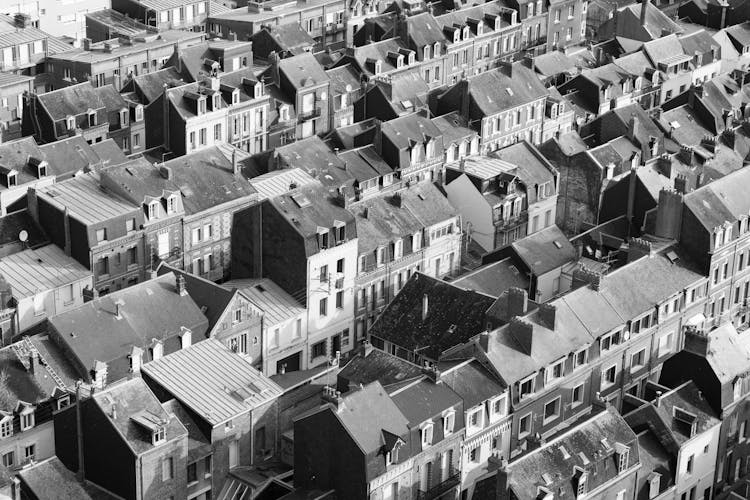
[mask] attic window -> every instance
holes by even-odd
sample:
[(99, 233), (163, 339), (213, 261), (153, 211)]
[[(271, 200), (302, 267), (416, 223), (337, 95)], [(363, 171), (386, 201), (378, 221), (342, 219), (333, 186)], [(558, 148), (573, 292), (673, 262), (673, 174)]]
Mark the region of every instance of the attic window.
[(320, 249), (325, 249), (329, 248), (329, 233), (328, 229), (324, 228), (319, 228), (317, 233), (318, 243)]
[(427, 60), (430, 59), (430, 46), (424, 46), (423, 51), (423, 60)]
[(75, 117), (71, 116), (70, 116), (66, 119), (67, 124), (67, 128), (70, 132), (76, 128), (76, 124)]
[(6, 174), (7, 178), (7, 187), (13, 187), (17, 185), (17, 172), (13, 170), (11, 170)]
[(666, 255), (670, 262), (673, 264), (679, 260), (679, 256), (673, 251), (669, 251)]
[(628, 466), (629, 454), (629, 447), (625, 445), (620, 443), (616, 443), (616, 453), (615, 453), (618, 465), (618, 473), (622, 473), (626, 470)]
[(422, 449), (432, 445), (433, 437), (433, 426), (432, 422), (427, 422), (421, 427), (420, 432), (421, 441)]
[(514, 94), (513, 90), (510, 88), (506, 88), (506, 91), (508, 95), (513, 96)]
[(461, 35), (461, 31), (457, 29), (454, 32), (454, 43), (456, 43), (460, 41)]
[(560, 249), (562, 248), (562, 244), (557, 240), (554, 240), (553, 242), (554, 246), (558, 249)]
[(152, 433), (152, 443), (153, 445), (157, 445), (162, 443), (165, 442), (166, 438), (166, 431), (165, 427), (159, 427), (157, 430)]
[(0, 438), (7, 438), (13, 436), (13, 419), (11, 415), (5, 415), (0, 422)]
[(96, 114), (93, 110), (88, 113), (88, 125), (91, 126), (96, 126), (97, 124), (97, 119)]
[(127, 109), (124, 109), (120, 111), (120, 126), (123, 127), (128, 125), (128, 113)]
[(258, 98), (262, 96), (263, 94), (263, 83), (259, 82), (255, 84), (254, 89), (254, 98)]
[(382, 62), (381, 60), (377, 60), (375, 63), (374, 68), (374, 72), (376, 75), (381, 73), (382, 71)]
[(309, 200), (304, 194), (300, 193), (290, 195), (292, 199), (298, 207), (302, 208), (310, 205), (311, 204)]
[(212, 105), (212, 110), (218, 110), (220, 107), (221, 98), (219, 94), (215, 94), (211, 97), (213, 98)]
[(464, 40), (468, 39), (470, 35), (470, 31), (468, 26), (465, 26), (462, 31), (463, 31), (462, 36)]
[(433, 46), (433, 57), (437, 57), (440, 55), (441, 51), (440, 43), (439, 42), (435, 42)]
[(239, 91), (238, 89), (234, 89), (232, 92), (232, 104), (238, 104), (240, 100)]
[(288, 106), (284, 105), (279, 108), (280, 121), (288, 121), (289, 119), (289, 110)]
[(143, 106), (138, 104), (135, 108), (135, 121), (139, 121), (143, 120)]
[(454, 429), (455, 419), (455, 411), (450, 411), (443, 416), (443, 431), (445, 436), (449, 435), (449, 434), (453, 433)]

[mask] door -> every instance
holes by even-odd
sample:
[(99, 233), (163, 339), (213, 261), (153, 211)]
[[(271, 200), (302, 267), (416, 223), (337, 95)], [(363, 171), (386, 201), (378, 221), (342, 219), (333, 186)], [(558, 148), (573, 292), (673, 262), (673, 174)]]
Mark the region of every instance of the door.
[(235, 440), (230, 442), (229, 447), (229, 467), (232, 468), (238, 466), (239, 456), (239, 442)]
[(332, 337), (332, 352), (334, 356), (336, 352), (341, 352), (341, 336), (342, 335), (338, 334)]

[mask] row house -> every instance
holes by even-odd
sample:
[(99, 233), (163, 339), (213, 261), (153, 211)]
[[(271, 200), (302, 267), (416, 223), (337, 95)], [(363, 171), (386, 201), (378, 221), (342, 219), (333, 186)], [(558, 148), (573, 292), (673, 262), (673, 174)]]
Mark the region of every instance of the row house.
[(531, 55), (538, 55), (546, 52), (548, 42), (547, 38), (548, 30), (548, 14), (550, 7), (545, 0), (532, 0), (528, 1), (522, 0), (511, 0), (508, 5), (518, 12), (518, 19), (521, 24), (521, 30), (520, 49)]
[(5, 393), (0, 411), (0, 460), (3, 466), (10, 471), (16, 471), (31, 463), (49, 458), (55, 455), (54, 418), (56, 413), (69, 406), (74, 400), (71, 390), (30, 341), (27, 338), (0, 349), (0, 364), (3, 374), (2, 383)]
[(545, 104), (544, 117), (542, 124), (541, 140), (540, 144), (543, 144), (553, 137), (559, 137), (570, 132), (573, 128), (575, 121), (575, 110), (568, 99), (562, 96), (556, 87), (550, 87), (550, 92), (547, 100)]
[(99, 96), (105, 106), (105, 111), (107, 115), (107, 121), (109, 125), (108, 136), (125, 154), (131, 154), (142, 153), (146, 146), (145, 122), (142, 105), (127, 100), (111, 86), (105, 86), (96, 89)]
[(316, 41), (316, 48), (323, 48), (331, 44), (344, 42), (347, 34), (347, 20), (350, 9), (349, 3), (342, 0), (321, 0), (299, 3), (281, 0), (263, 2), (247, 1), (246, 7), (218, 13), (212, 13), (207, 20), (207, 31), (211, 36), (229, 39), (236, 36), (238, 40), (248, 40), (267, 26), (297, 23)]
[[(501, 150), (499, 157), (479, 157), (464, 159), (457, 167), (448, 167), (445, 188), (449, 201), (463, 217), (466, 235), (488, 252), (508, 245), (519, 239), (555, 224), (557, 197), (557, 172), (533, 147), (524, 142)], [(515, 149), (532, 151), (537, 154), (514, 156)]]
[(45, 58), (54, 54), (70, 50), (71, 46), (32, 25), (29, 17), (17, 12), (13, 17), (0, 13), (0, 71), (22, 75), (33, 76), (44, 71), (39, 66), (43, 63)]
[[(197, 304), (187, 292), (184, 276), (172, 272), (101, 297), (95, 296), (80, 306), (49, 318), (48, 325), (48, 337), (45, 346), (53, 355), (51, 362), (73, 378), (82, 380), (84, 384), (98, 389), (125, 378), (130, 378), (139, 374), (142, 367), (169, 354), (188, 348), (206, 339), (208, 331), (208, 320)], [(107, 331), (107, 341), (102, 341), (102, 331)]]
[(438, 100), (438, 113), (456, 110), (479, 130), (481, 138), (481, 150), (486, 153), (525, 139), (535, 145), (541, 142), (546, 99), (549, 93), (534, 72), (522, 63), (503, 63), (500, 68), (478, 75), (473, 78), (461, 81), (442, 94)]
[[(706, 279), (685, 265), (674, 247), (665, 253), (654, 253), (646, 241), (631, 240), (633, 262), (603, 277), (584, 269), (577, 279), (591, 279), (593, 284), (579, 288), (547, 304), (531, 307), (524, 290), (511, 290), (507, 303), (506, 315), (511, 322), (487, 333), (479, 333), (471, 343), (447, 350), (441, 358), (456, 360), (476, 357), (489, 363), (500, 380), (509, 385), (513, 414), (513, 429), (510, 446), (511, 458), (521, 455), (553, 436), (562, 428), (592, 411), (592, 405), (597, 401), (619, 408), (625, 394), (641, 397), (648, 381), (658, 380), (662, 363), (681, 347), (686, 325), (701, 313), (706, 297)], [(640, 283), (642, 292), (637, 301), (627, 298), (635, 283)], [(643, 287), (643, 275), (651, 276), (658, 285)]]
[(479, 148), (480, 138), (478, 133), (470, 127), (468, 121), (456, 111), (432, 118), (432, 121), (442, 134), (445, 153), (444, 162), (446, 165), (456, 163), (470, 156), (479, 155)]
[(170, 58), (163, 64), (164, 68), (172, 67), (176, 68), (186, 82), (200, 81), (207, 76), (218, 76), (252, 66), (254, 58), (253, 45), (250, 41), (227, 40), (217, 39), (210, 39), (181, 48), (174, 52)]
[(522, 25), (518, 19), (517, 11), (503, 6), (498, 2), (489, 2), (482, 5), (461, 9), (434, 17), (445, 35), (445, 75), (444, 84), (453, 85), (459, 80), (494, 68), (502, 61), (512, 62), (521, 48)]
[(156, 28), (160, 31), (171, 30), (181, 30), (199, 32), (206, 31), (205, 26), (207, 18), (217, 9), (223, 12), (229, 10), (219, 4), (210, 0), (192, 0), (184, 1), (170, 0), (166, 1), (156, 0), (112, 0), (111, 5), (112, 9), (139, 21), (148, 26)]
[(24, 99), (24, 95), (34, 90), (34, 77), (3, 72), (0, 76), (0, 138), (4, 142), (15, 139), (21, 138), (21, 122), (23, 111)]
[(84, 174), (65, 182), (29, 191), (29, 202), (30, 212), (39, 225), (44, 229), (51, 241), (84, 266), (93, 271), (94, 287), (101, 295), (143, 281), (151, 262), (146, 253), (142, 228), (145, 222), (144, 209), (113, 194), (104, 192), (99, 182), (90, 174)]
[(355, 107), (354, 103), (364, 94), (363, 89), (359, 79), (359, 75), (351, 65), (347, 65), (326, 70), (326, 73), (330, 79), (329, 118), (329, 122), (331, 130), (341, 127), (346, 127), (355, 123)]
[(208, 447), (210, 455), (187, 465), (188, 475), (194, 474), (193, 468), (202, 467), (204, 479), (211, 475), (209, 480), (197, 485), (189, 478), (188, 487), (192, 495), (204, 494), (203, 498), (215, 498), (215, 494), (221, 490), (232, 471), (240, 467), (247, 467), (277, 456), (278, 428), (278, 399), (282, 392), (281, 387), (254, 368), (249, 360), (234, 352), (217, 340), (208, 339), (192, 347), (143, 366), (142, 377), (160, 401), (165, 402), (174, 399), (183, 407)]
[[(648, 0), (640, 3), (619, 7), (607, 13), (603, 12), (607, 18), (601, 25), (589, 24), (595, 41), (604, 41), (618, 36), (628, 41), (645, 43), (672, 34), (679, 34), (685, 31), (681, 26)], [(597, 18), (601, 20), (601, 15), (592, 17), (592, 21)]]
[[(453, 208), (437, 188), (430, 184), (425, 184), (395, 191), (391, 196), (385, 195), (349, 205), (346, 209), (354, 215), (358, 233), (358, 252), (357, 275), (355, 285), (354, 328), (357, 340), (361, 340), (383, 308), (396, 296), (414, 273), (421, 272), (438, 279), (456, 274), (461, 261), (460, 222)], [(383, 220), (391, 220), (390, 224), (383, 224)]]
[(445, 384), (426, 377), (421, 378), (390, 394), (376, 381), (344, 395), (328, 386), (323, 394), (323, 405), (302, 415), (294, 421), (294, 443), (295, 485), (305, 490), (332, 491), (345, 498), (396, 499), (439, 498), (443, 496), (455, 496), (459, 482), (459, 456), (464, 424), (463, 400)]
[(24, 22), (42, 31), (52, 37), (60, 39), (64, 37), (75, 40), (85, 37), (86, 33), (86, 13), (106, 9), (110, 6), (110, 2), (106, 0), (84, 0), (70, 4), (62, 4), (42, 5), (38, 2), (30, 2), (26, 0), (9, 0), (0, 7), (0, 13), (16, 16), (20, 14), (25, 16)]
[(84, 39), (81, 48), (59, 53), (46, 58), (46, 72), (49, 76), (49, 90), (62, 88), (84, 82), (89, 82), (96, 87), (112, 85), (119, 91), (129, 79), (136, 76), (153, 72), (162, 69), (175, 52), (204, 41), (204, 35), (199, 33), (174, 32), (169, 34), (147, 34), (132, 38), (117, 38), (94, 43), (89, 39)]
[(750, 40), (747, 35), (750, 30), (750, 20), (746, 22), (724, 28), (713, 35), (714, 40), (719, 44), (722, 56), (721, 59), (721, 72), (724, 73), (731, 69), (739, 69), (746, 70), (750, 61)]
[(422, 113), (412, 113), (382, 123), (378, 134), (375, 139), (380, 155), (387, 164), (391, 166), (403, 182), (440, 182), (444, 177), (444, 166), (443, 161), (445, 153), (442, 133), (438, 127), (427, 117)]
[[(580, 74), (559, 86), (559, 92), (590, 116), (594, 117), (605, 112), (631, 105), (641, 97), (641, 93), (647, 83), (641, 73), (631, 73), (628, 67), (621, 67), (614, 63), (610, 63), (596, 68), (583, 70)], [(654, 72), (651, 83), (657, 85), (661, 80), (658, 72)]]
[(680, 4), (677, 11), (678, 18), (686, 18), (691, 22), (717, 30), (745, 22), (750, 20), (745, 2), (741, 1), (718, 3), (707, 3), (705, 4), (691, 0)]
[[(188, 429), (166, 410), (141, 378), (135, 377), (94, 393), (76, 405), (55, 416), (55, 435), (58, 459), (69, 469), (78, 472), (82, 478), (110, 494), (133, 500), (152, 500), (168, 498), (187, 498)], [(119, 474), (111, 474), (111, 470), (118, 470)]]
[(235, 225), (243, 231), (233, 231), (232, 278), (269, 278), (306, 307), (309, 350), (307, 354), (310, 368), (325, 363), (352, 349), (353, 345), (351, 330), (354, 313), (354, 285), (356, 276), (358, 239), (354, 216), (344, 208), (341, 196), (318, 183), (296, 188), (274, 198), (265, 200), (256, 207), (235, 216)]
[[(742, 494), (748, 471), (747, 463), (750, 458), (750, 448), (747, 437), (748, 420), (750, 416), (748, 409), (748, 385), (746, 363), (736, 361), (740, 359), (746, 360), (750, 355), (750, 347), (740, 332), (729, 322), (709, 331), (697, 323), (686, 332), (684, 349), (665, 363), (659, 382), (665, 386), (663, 393), (677, 392), (687, 384), (697, 386), (700, 404), (707, 403), (710, 408), (705, 412), (712, 416), (712, 424), (718, 419), (721, 425), (710, 427), (711, 441), (708, 445), (710, 453), (706, 458), (715, 457), (714, 463), (701, 464), (700, 474), (689, 475), (682, 471), (684, 479), (683, 484), (687, 490), (693, 487), (691, 477), (701, 480), (701, 489), (696, 488), (698, 495), (708, 490), (712, 497), (722, 499), (736, 496), (735, 492)], [(702, 452), (696, 445), (694, 456), (702, 460)], [(696, 440), (703, 434), (696, 433)], [(689, 460), (689, 455), (682, 459)]]
[(586, 40), (586, 35), (588, 0), (550, 0), (550, 4), (547, 11), (547, 51), (557, 50), (561, 50), (567, 47), (579, 45)]
[(315, 46), (315, 41), (302, 27), (299, 23), (292, 23), (273, 26), (268, 25), (263, 27), (260, 31), (252, 35), (249, 40), (252, 44), (253, 55), (257, 59), (267, 61), (272, 52), (277, 54), (282, 58), (300, 54), (304, 52), (311, 52)]

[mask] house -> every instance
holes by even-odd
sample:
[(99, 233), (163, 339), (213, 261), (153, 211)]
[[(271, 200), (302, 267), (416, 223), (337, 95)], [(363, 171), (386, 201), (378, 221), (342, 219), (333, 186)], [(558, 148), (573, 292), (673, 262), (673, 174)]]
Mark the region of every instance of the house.
[(272, 52), (276, 53), (282, 58), (296, 55), (306, 52), (311, 52), (315, 45), (315, 41), (309, 33), (303, 29), (300, 23), (290, 23), (273, 26), (269, 25), (263, 26), (261, 30), (253, 34), (249, 39), (252, 43), (253, 55), (260, 59), (269, 60)]
[(33, 77), (3, 72), (0, 76), (0, 104), (2, 104), (0, 111), (0, 138), (5, 142), (15, 139), (21, 138), (21, 121), (23, 110), (24, 94), (34, 90)]
[(112, 9), (128, 16), (146, 25), (156, 28), (160, 31), (169, 30), (180, 30), (198, 32), (207, 32), (206, 20), (216, 10), (223, 12), (228, 10), (219, 3), (212, 0), (191, 0), (187, 2), (179, 2), (175, 1), (163, 2), (151, 0), (112, 0), (111, 5)]
[[(253, 349), (259, 349), (263, 375), (269, 376), (307, 370), (308, 364), (307, 352), (309, 347), (307, 341), (307, 311), (290, 295), (269, 279), (260, 278), (253, 280), (231, 280), (223, 284), (224, 287), (246, 296), (250, 302), (261, 311), (263, 319), (263, 329), (260, 336), (260, 346), (253, 345)], [(238, 338), (236, 350), (241, 353), (244, 339)], [(230, 339), (230, 349), (234, 347)]]
[(445, 152), (442, 134), (440, 130), (429, 118), (419, 113), (411, 113), (388, 121), (381, 124), (380, 133), (380, 155), (394, 170), (400, 172), (400, 178), (407, 183), (410, 179), (418, 182), (439, 182), (443, 175), (442, 169)]
[(53, 419), (56, 413), (70, 405), (73, 397), (66, 386), (27, 338), (0, 349), (0, 357), (2, 397), (0, 404), (0, 458), (2, 465), (10, 471), (15, 471), (28, 464), (54, 456), (56, 448)]
[(3, 158), (3, 164), (0, 168), (0, 215), (4, 215), (25, 207), (27, 202), (27, 194), (30, 189), (39, 188), (52, 185), (56, 178), (48, 170), (48, 163), (42, 154), (36, 142), (32, 136), (0, 144), (0, 154)]
[(83, 290), (93, 288), (92, 272), (84, 266), (66, 254), (53, 244), (34, 249), (27, 249), (0, 259), (0, 274), (11, 288), (12, 296), (16, 303), (15, 331), (4, 333), (2, 340), (5, 346), (10, 340), (10, 335), (15, 336), (43, 322), (48, 318), (82, 305), (84, 300)]
[(444, 281), (427, 276), (421, 273), (414, 273), (397, 296), (390, 302), (368, 331), (368, 340), (374, 347), (398, 356), (419, 365), (437, 361), (442, 352), (472, 337), (486, 328), (485, 314), (496, 299), (477, 292), (460, 288)]
[(507, 5), (517, 11), (519, 20), (521, 23), (521, 30), (522, 37), (519, 44), (521, 50), (525, 50), (530, 54), (537, 55), (546, 52), (548, 40), (546, 40), (548, 32), (548, 13), (551, 6), (544, 1), (530, 1), (525, 3), (521, 0), (513, 0)]
[(50, 89), (58, 89), (77, 84), (88, 82), (95, 87), (101, 87), (111, 85), (119, 92), (132, 77), (153, 72), (162, 69), (174, 53), (202, 42), (206, 36), (199, 32), (195, 33), (184, 31), (168, 31), (161, 34), (150, 32), (134, 34), (129, 33), (121, 39), (116, 36), (95, 42), (87, 38), (83, 39), (79, 48), (56, 54), (46, 59), (46, 72), (49, 76), (48, 84)]
[(158, 30), (128, 16), (110, 8), (106, 7), (99, 10), (89, 12), (85, 14), (84, 36), (79, 38), (89, 38), (93, 43), (122, 38), (131, 38), (144, 37), (149, 34), (157, 33)]
[(126, 99), (111, 86), (104, 86), (96, 89), (104, 105), (109, 125), (108, 137), (117, 144), (124, 153), (129, 154), (141, 153), (145, 150), (146, 140), (144, 115), (139, 104)]
[(404, 383), (412, 382), (421, 379), (424, 374), (422, 367), (397, 356), (375, 348), (367, 341), (363, 341), (357, 351), (353, 351), (345, 364), (337, 374), (336, 389), (344, 394), (370, 384), (376, 381), (382, 385), (385, 390), (389, 392), (398, 388)]
[(544, 107), (548, 92), (533, 70), (529, 68), (522, 62), (504, 63), (497, 69), (480, 74), (471, 79), (461, 81), (450, 88), (438, 98), (438, 113), (444, 113), (458, 109), (462, 116), (475, 126), (481, 137), (480, 147), (483, 152), (493, 151), (524, 139), (534, 144), (541, 143), (541, 127), (544, 117)]
[[(354, 102), (355, 121), (360, 122), (367, 119), (374, 118), (386, 121), (418, 111), (428, 109), (427, 98), (429, 91), (429, 86), (418, 72), (402, 72), (371, 80), (361, 86), (361, 98)], [(353, 67), (351, 63), (344, 67)]]
[[(55, 416), (55, 435), (58, 459), (70, 470), (77, 471), (83, 478), (111, 495), (132, 500), (149, 499), (186, 498), (187, 484), (188, 431), (180, 421), (166, 411), (144, 381), (138, 377), (123, 380), (93, 394), (79, 404)], [(119, 474), (111, 474), (111, 470), (118, 470)]]
[(326, 71), (330, 80), (329, 119), (332, 128), (344, 127), (355, 123), (355, 107), (354, 103), (361, 97), (362, 91), (358, 73), (349, 65), (339, 67), (330, 69)]
[[(113, 194), (104, 192), (100, 184), (92, 174), (83, 174), (65, 182), (30, 191), (29, 196), (30, 211), (35, 220), (50, 237), (50, 241), (64, 250), (69, 255), (94, 273), (94, 288), (102, 294), (134, 284), (145, 279), (147, 269), (150, 265), (150, 260), (145, 252), (145, 244), (141, 227), (145, 221), (144, 209)], [(98, 207), (94, 212), (90, 207)]]
[[(19, 490), (23, 492), (24, 498), (29, 498), (33, 500), (40, 500), (46, 498), (51, 498), (55, 500), (61, 500), (71, 498), (77, 498), (83, 500), (95, 500), (103, 494), (102, 490), (95, 486), (79, 480), (73, 472), (66, 468), (59, 458), (54, 456), (45, 460), (39, 461), (25, 468), (18, 473)], [(17, 498), (10, 496), (12, 500)]]
[(678, 9), (679, 18), (687, 18), (690, 22), (702, 25), (714, 29), (721, 29), (750, 20), (747, 9), (749, 5), (743, 0), (737, 0), (725, 2), (710, 1), (704, 2), (690, 1), (682, 3)]
[[(28, 248), (36, 248), (44, 245), (48, 242), (47, 237), (31, 216), (26, 208), (11, 213), (0, 218), (0, 248), (0, 259), (7, 256), (20, 252)], [(25, 238), (25, 242), (20, 240)]]
[(2, 52), (2, 59), (0, 63), (0, 71), (34, 77), (36, 68), (49, 55), (70, 50), (71, 46), (37, 27), (32, 25), (30, 17), (21, 12), (13, 12), (13, 17), (0, 12), (0, 52)]
[[(420, 444), (411, 441), (419, 434), (419, 427), (411, 430), (409, 419), (404, 415), (379, 382), (375, 381), (359, 389), (343, 395), (329, 387), (323, 395), (323, 405), (297, 417), (294, 422), (294, 455), (295, 487), (303, 489), (325, 491), (334, 490), (337, 496), (344, 498), (367, 498), (374, 494), (387, 499), (410, 495), (419, 479), (414, 477), (412, 456), (418, 453)], [(442, 436), (442, 425), (435, 426), (435, 436)], [(460, 429), (460, 422), (456, 418), (454, 426), (458, 423)]]
[(469, 126), (469, 122), (456, 111), (436, 117), (432, 118), (433, 123), (440, 131), (443, 137), (443, 142), (445, 154), (444, 161), (447, 164), (458, 162), (466, 157), (479, 154), (479, 134)]
[(234, 352), (242, 355), (257, 368), (261, 366), (263, 355), (260, 342), (266, 338), (263, 329), (265, 311), (256, 302), (251, 300), (246, 293), (220, 285), (206, 279), (187, 272), (175, 269), (166, 264), (160, 264), (158, 271), (160, 275), (173, 272), (176, 276), (182, 276), (185, 280), (185, 287), (187, 292), (206, 317), (208, 321), (207, 337), (216, 339), (220, 341)]
[(474, 157), (463, 159), (460, 165), (447, 168), (445, 189), (449, 200), (457, 209), (464, 219), (464, 230), (486, 251), (491, 251), (509, 244), (518, 239), (554, 224), (557, 199), (557, 172), (535, 148), (524, 141), (500, 150), (491, 157)]
[[(747, 414), (744, 403), (747, 397), (746, 385), (743, 368), (750, 357), (750, 348), (731, 323), (726, 323), (709, 332), (702, 331), (700, 323), (688, 329), (685, 335), (685, 348), (665, 364), (658, 383), (676, 388), (692, 380), (704, 396), (711, 408), (713, 416), (719, 415), (721, 419), (720, 430), (715, 442), (717, 447), (717, 456), (713, 489), (718, 497), (730, 497), (733, 484), (739, 485), (740, 481), (745, 475), (742, 464), (747, 461), (747, 449), (743, 444), (745, 440), (743, 432), (746, 427)], [(688, 368), (692, 375), (687, 376)]]
[(610, 38), (619, 37), (636, 45), (660, 38), (672, 34), (678, 34), (684, 31), (679, 25), (648, 0), (641, 3), (632, 4), (620, 7), (613, 11), (613, 15), (598, 28), (598, 40), (606, 40)]
[[(631, 404), (640, 406), (624, 415), (626, 421), (633, 431), (639, 434), (647, 429), (654, 433), (659, 442), (672, 456), (675, 463), (675, 488), (676, 496), (684, 495), (710, 497), (712, 493), (721, 425), (718, 415), (712, 408), (695, 383), (691, 381), (659, 394), (650, 402), (634, 399)], [(661, 478), (652, 478), (651, 481), (660, 481)]]
[[(212, 449), (211, 468), (211, 491), (219, 491), (232, 470), (240, 466), (252, 465), (275, 456), (278, 452), (279, 437), (277, 427), (278, 406), (277, 399), (283, 392), (279, 386), (256, 370), (248, 360), (231, 350), (216, 339), (208, 339), (188, 349), (163, 358), (144, 367), (142, 374), (144, 380), (161, 401), (167, 401), (173, 398), (182, 405)], [(201, 367), (200, 372), (195, 371), (194, 367)]]
[(43, 8), (36, 4), (21, 0), (14, 2), (8, 2), (0, 9), (0, 13), (11, 15), (21, 14), (25, 16), (25, 22), (49, 35), (50, 39), (66, 37), (73, 40), (79, 40), (86, 36), (86, 24), (85, 19), (86, 13), (107, 8), (110, 2), (104, 0), (86, 0), (67, 8), (62, 5), (56, 5)]
[(138, 373), (145, 364), (206, 339), (208, 320), (187, 292), (184, 277), (171, 273), (87, 302), (76, 308), (49, 318), (49, 335), (59, 350), (63, 352), (82, 380), (97, 387), (103, 387), (118, 380)]
[(482, 491), (499, 499), (544, 497), (558, 494), (562, 490), (564, 495), (573, 497), (595, 492), (603, 497), (633, 498), (636, 490), (637, 471), (640, 467), (640, 456), (637, 437), (624, 420), (614, 409), (610, 408), (585, 421), (514, 462), (499, 465), (499, 469), (482, 480), (488, 483)]
[(170, 59), (164, 63), (164, 68), (173, 67), (179, 71), (186, 82), (194, 82), (203, 80), (206, 76), (218, 76), (252, 66), (253, 55), (252, 44), (248, 41), (209, 39), (197, 44), (192, 45), (174, 53)]
[(339, 192), (330, 193), (326, 187), (311, 185), (296, 188), (277, 197), (265, 200), (255, 208), (235, 217), (237, 231), (233, 232), (233, 278), (270, 278), (306, 308), (309, 350), (308, 367), (313, 367), (337, 358), (337, 353), (344, 353), (352, 349), (351, 331), (354, 315), (353, 292), (357, 270), (358, 244), (357, 231), (354, 216), (343, 207)]
[(562, 49), (566, 47), (578, 45), (586, 39), (587, 9), (588, 5), (587, 1), (566, 0), (562, 1), (558, 0), (552, 0), (547, 10), (547, 50)]

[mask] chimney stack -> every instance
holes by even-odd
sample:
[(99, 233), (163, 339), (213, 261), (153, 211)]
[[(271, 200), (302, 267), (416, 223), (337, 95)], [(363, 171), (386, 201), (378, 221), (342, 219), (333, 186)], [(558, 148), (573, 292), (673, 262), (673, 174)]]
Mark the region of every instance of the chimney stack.
[(540, 304), (538, 318), (543, 326), (548, 329), (554, 331), (556, 326), (556, 306), (549, 304)]
[(517, 317), (515, 317), (510, 320), (510, 332), (525, 354), (530, 354), (532, 349), (533, 329), (533, 325), (527, 321)]
[(29, 373), (33, 375), (35, 372), (37, 361), (37, 352), (32, 349), (29, 350), (28, 359), (29, 367), (28, 369)]
[(671, 239), (677, 239), (680, 233), (683, 204), (683, 194), (671, 189), (661, 189), (657, 209), (656, 224), (654, 232), (656, 237)]
[(186, 296), (187, 292), (185, 280), (184, 276), (181, 274), (177, 274), (175, 281), (176, 285), (176, 289), (177, 293), (181, 296)]
[(115, 316), (117, 320), (122, 319), (122, 311), (121, 306), (122, 304), (118, 301), (115, 303), (116, 309)]
[(239, 178), (240, 176), (240, 170), (237, 157), (237, 150), (235, 147), (232, 152), (232, 162), (233, 174), (235, 178)]
[(515, 316), (522, 316), (528, 313), (528, 294), (526, 290), (517, 287), (513, 287), (508, 290), (507, 307), (507, 317), (511, 318)]
[(424, 294), (422, 300), (422, 321), (425, 321), (428, 315), (429, 311), (429, 299), (428, 294)]
[(646, 22), (646, 17), (648, 8), (650, 4), (650, 0), (642, 0), (640, 18), (640, 22), (641, 26), (645, 26)]
[(323, 387), (323, 391), (322, 398), (324, 402), (331, 404), (339, 411), (343, 409), (343, 399), (341, 396), (341, 392), (334, 387), (327, 385)]

